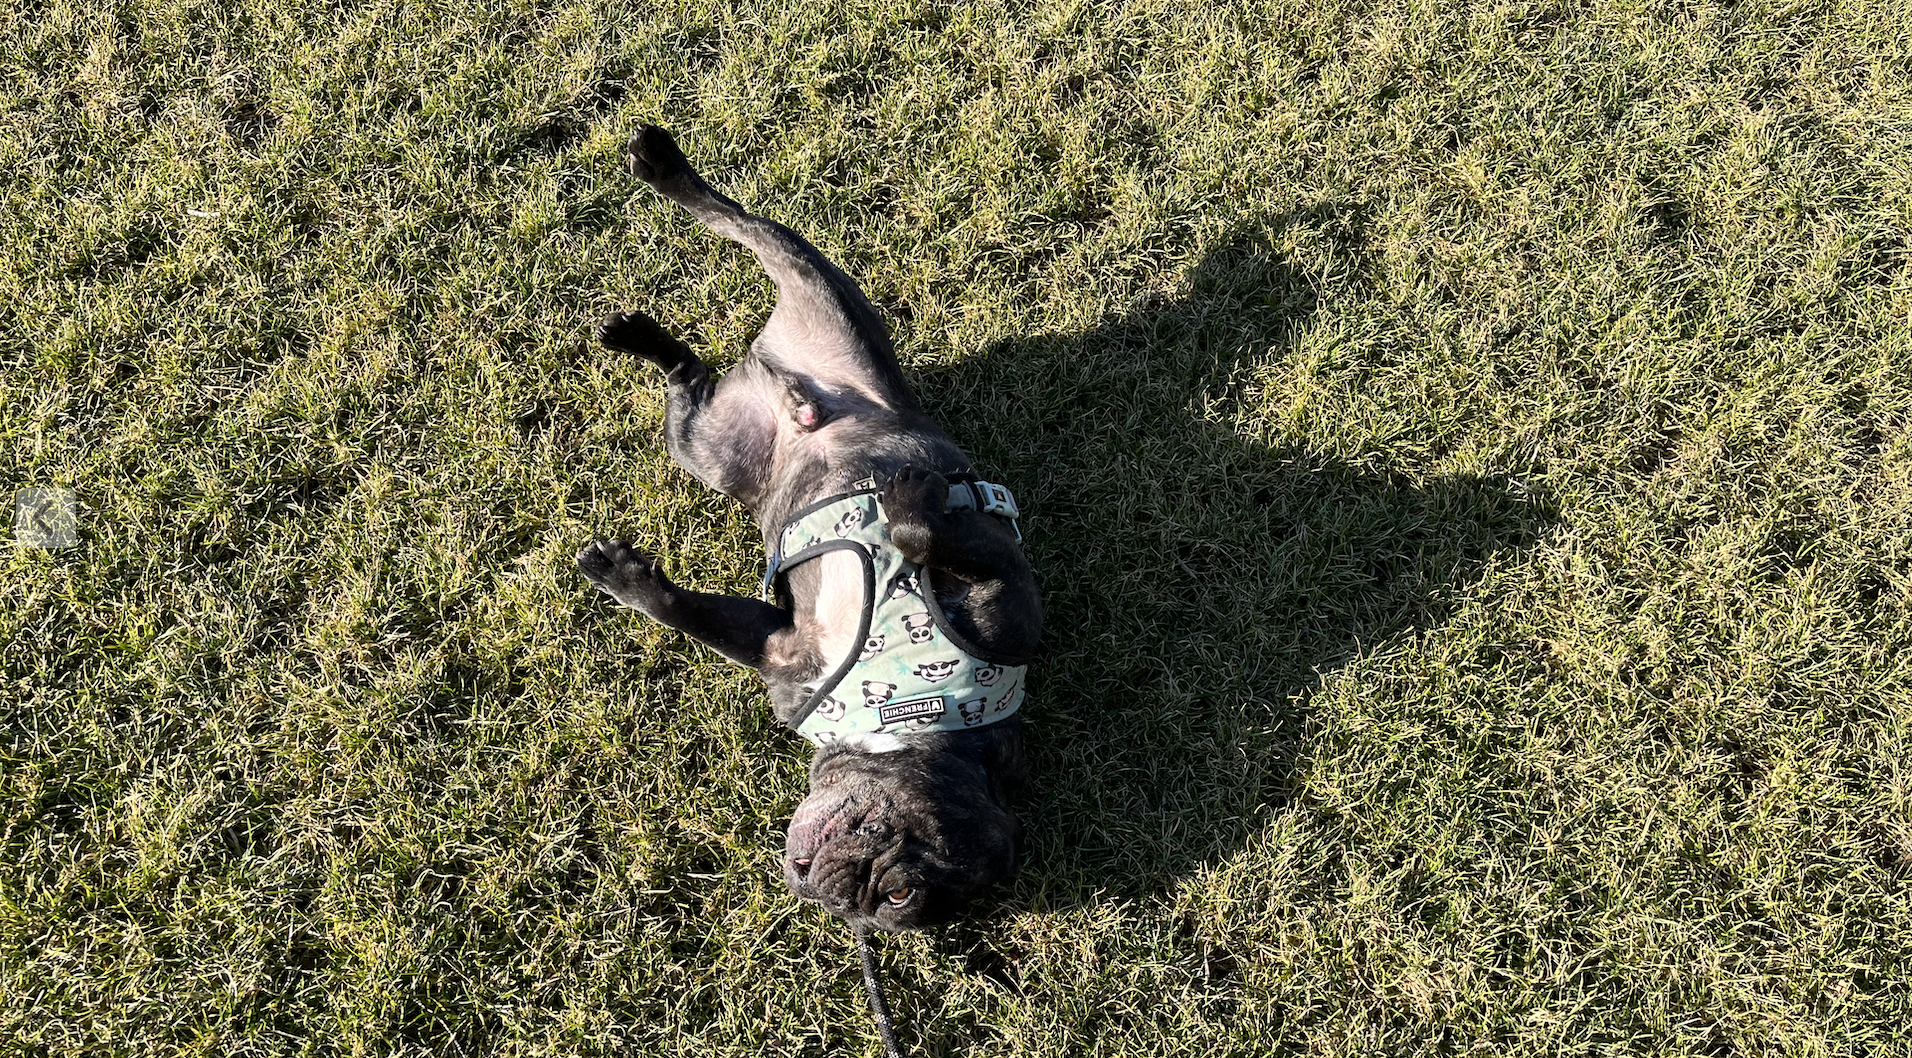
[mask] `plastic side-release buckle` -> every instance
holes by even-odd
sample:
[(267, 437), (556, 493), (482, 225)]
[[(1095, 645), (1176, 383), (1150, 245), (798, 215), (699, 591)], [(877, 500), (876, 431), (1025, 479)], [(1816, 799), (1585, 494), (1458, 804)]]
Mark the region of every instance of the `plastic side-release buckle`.
[(981, 500), (981, 508), (985, 513), (1014, 520), (1019, 517), (1019, 511), (1012, 493), (1005, 486), (985, 481), (976, 481), (974, 485)]

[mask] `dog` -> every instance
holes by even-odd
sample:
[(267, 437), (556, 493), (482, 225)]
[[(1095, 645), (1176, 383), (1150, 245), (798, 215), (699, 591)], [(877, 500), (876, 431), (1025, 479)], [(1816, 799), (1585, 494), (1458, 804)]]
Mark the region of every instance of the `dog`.
[[(764, 600), (692, 591), (670, 582), (654, 558), (622, 540), (595, 541), (576, 555), (582, 575), (609, 597), (691, 637), (761, 674), (777, 718), (815, 743), (809, 790), (788, 826), (782, 869), (791, 893), (844, 920), (858, 932), (915, 930), (947, 921), (1018, 867), (1021, 828), (1009, 805), (1026, 775), (1020, 680), (997, 679), (1005, 669), (1028, 665), (1042, 631), (1042, 604), (1007, 491), (977, 480), (963, 451), (922, 409), (901, 373), (886, 326), (857, 284), (796, 233), (711, 189), (663, 129), (644, 125), (629, 140), (627, 163), (632, 174), (713, 230), (751, 250), (776, 286), (776, 306), (745, 357), (717, 381), (694, 351), (641, 311), (614, 312), (597, 326), (597, 340), (610, 351), (642, 357), (663, 371), (667, 388), (666, 443), (672, 459), (705, 484), (744, 503), (761, 527), (769, 563)], [(948, 681), (942, 688), (918, 686), (918, 674)]]

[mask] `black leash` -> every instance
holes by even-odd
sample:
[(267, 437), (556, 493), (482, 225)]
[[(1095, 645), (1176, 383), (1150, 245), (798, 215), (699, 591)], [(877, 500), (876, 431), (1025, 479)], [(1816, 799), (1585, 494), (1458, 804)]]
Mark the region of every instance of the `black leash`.
[(875, 949), (871, 930), (859, 927), (855, 932), (867, 990), (873, 1015), (888, 1058), (905, 1058), (897, 1039), (890, 1012), (879, 981)]

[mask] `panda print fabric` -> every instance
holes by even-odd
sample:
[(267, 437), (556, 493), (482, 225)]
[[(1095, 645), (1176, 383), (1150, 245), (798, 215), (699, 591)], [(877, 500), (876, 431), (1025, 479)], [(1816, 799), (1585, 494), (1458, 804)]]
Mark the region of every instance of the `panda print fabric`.
[(981, 656), (935, 616), (925, 570), (905, 560), (890, 541), (887, 521), (873, 488), (825, 501), (791, 519), (783, 528), (765, 578), (766, 593), (787, 570), (826, 551), (855, 546), (871, 575), (862, 605), (869, 626), (855, 649), (816, 688), (795, 726), (800, 735), (820, 746), (851, 733), (970, 729), (1011, 715), (1021, 706), (1023, 665), (1006, 665)]

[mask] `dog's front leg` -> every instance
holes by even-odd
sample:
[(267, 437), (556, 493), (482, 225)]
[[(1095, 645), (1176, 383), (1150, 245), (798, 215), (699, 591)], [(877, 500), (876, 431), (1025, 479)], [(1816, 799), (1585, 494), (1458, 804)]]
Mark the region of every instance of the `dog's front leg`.
[(999, 580), (1009, 571), (1027, 566), (1013, 535), (990, 516), (971, 509), (946, 510), (950, 485), (939, 473), (905, 467), (888, 482), (879, 498), (890, 521), (891, 538), (905, 558), (921, 565), (950, 572), (968, 581)]
[(793, 627), (790, 613), (756, 599), (692, 591), (673, 584), (662, 572), (654, 558), (620, 540), (602, 540), (587, 546), (577, 554), (577, 563), (584, 576), (613, 599), (710, 646), (730, 660), (759, 670), (764, 667), (772, 637)]

